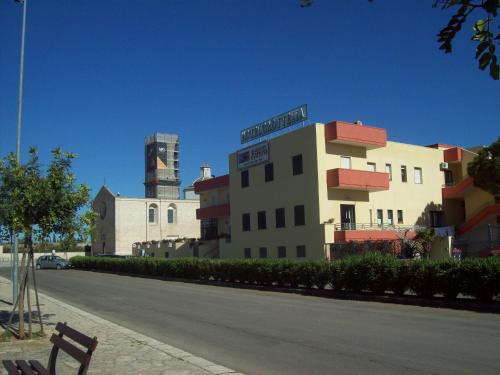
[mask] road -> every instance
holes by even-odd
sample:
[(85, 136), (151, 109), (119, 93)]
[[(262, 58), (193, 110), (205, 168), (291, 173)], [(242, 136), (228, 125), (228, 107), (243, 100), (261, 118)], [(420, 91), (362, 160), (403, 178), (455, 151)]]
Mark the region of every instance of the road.
[[(69, 303), (107, 319), (230, 368), (249, 374), (329, 374), (342, 375), (365, 374), (375, 375), (408, 374), (500, 374), (500, 315), (442, 309), (353, 301), (348, 301), (173, 282), (74, 270), (61, 271), (41, 270), (36, 273), (41, 292)], [(1, 268), (0, 275), (9, 278), (9, 269)]]

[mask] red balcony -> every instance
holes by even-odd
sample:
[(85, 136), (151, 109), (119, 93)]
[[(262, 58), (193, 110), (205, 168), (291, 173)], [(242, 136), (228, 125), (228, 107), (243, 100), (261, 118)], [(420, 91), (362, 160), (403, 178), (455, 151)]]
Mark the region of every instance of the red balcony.
[[(402, 238), (403, 234), (397, 231), (393, 230), (339, 230), (341, 231), (336, 231), (334, 237), (335, 243), (343, 243), (351, 241), (361, 242), (366, 241), (375, 241), (386, 240), (384, 241), (398, 240)], [(415, 231), (410, 231), (406, 233), (406, 238), (412, 239), (411, 238), (415, 237), (416, 233)]]
[(217, 177), (197, 182), (194, 184), (195, 192), (195, 193), (199, 194), (200, 192), (207, 191), (229, 186), (229, 175), (225, 175)]
[(198, 220), (207, 219), (226, 217), (230, 216), (230, 205), (228, 204), (221, 204), (223, 205), (218, 205), (201, 208), (197, 209), (196, 212), (196, 217)]
[(444, 150), (444, 161), (448, 163), (457, 163), (462, 161), (462, 156), (463, 150), (459, 147), (455, 147)]
[(463, 197), (464, 193), (473, 187), (473, 179), (469, 177), (458, 184), (457, 185), (449, 186), (442, 188), (442, 195), (443, 199), (455, 199)]
[(368, 149), (385, 147), (387, 142), (387, 137), (386, 130), (382, 128), (377, 128), (368, 126), (360, 125), (338, 121), (334, 121), (325, 125), (325, 137), (328, 142), (351, 145), (360, 146)]
[(330, 188), (338, 189), (359, 190), (372, 192), (375, 191), (389, 190), (389, 177), (388, 173), (377, 172), (356, 170), (349, 169), (335, 168), (327, 171), (327, 187)]

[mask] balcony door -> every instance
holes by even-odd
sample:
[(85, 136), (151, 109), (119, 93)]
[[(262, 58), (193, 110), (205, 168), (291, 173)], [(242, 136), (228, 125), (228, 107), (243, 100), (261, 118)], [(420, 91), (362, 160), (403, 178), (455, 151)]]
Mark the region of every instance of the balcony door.
[(342, 204), (340, 205), (341, 223), (341, 228), (345, 230), (346, 229), (352, 229), (352, 230), (356, 229), (355, 212), (355, 206), (353, 205), (348, 205)]

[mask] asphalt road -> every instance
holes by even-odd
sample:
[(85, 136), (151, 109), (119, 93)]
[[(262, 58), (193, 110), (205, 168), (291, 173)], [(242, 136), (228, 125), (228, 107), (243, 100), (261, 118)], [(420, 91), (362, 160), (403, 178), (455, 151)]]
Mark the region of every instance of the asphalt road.
[[(42, 270), (37, 272), (37, 281), (42, 292), (127, 327), (222, 365), (250, 374), (330, 374), (339, 375), (368, 374), (372, 375), (411, 374), (500, 374), (500, 315), (442, 309), (326, 299), (296, 295), (254, 291), (138, 278), (73, 270), (64, 271)], [(9, 277), (9, 269), (2, 268), (0, 274)]]

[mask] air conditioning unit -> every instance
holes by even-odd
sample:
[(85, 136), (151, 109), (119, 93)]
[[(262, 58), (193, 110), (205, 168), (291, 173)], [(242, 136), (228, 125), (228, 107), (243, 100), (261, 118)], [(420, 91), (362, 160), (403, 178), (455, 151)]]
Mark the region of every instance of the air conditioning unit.
[(443, 170), (448, 169), (448, 163), (446, 162), (441, 162), (440, 165), (440, 170)]

